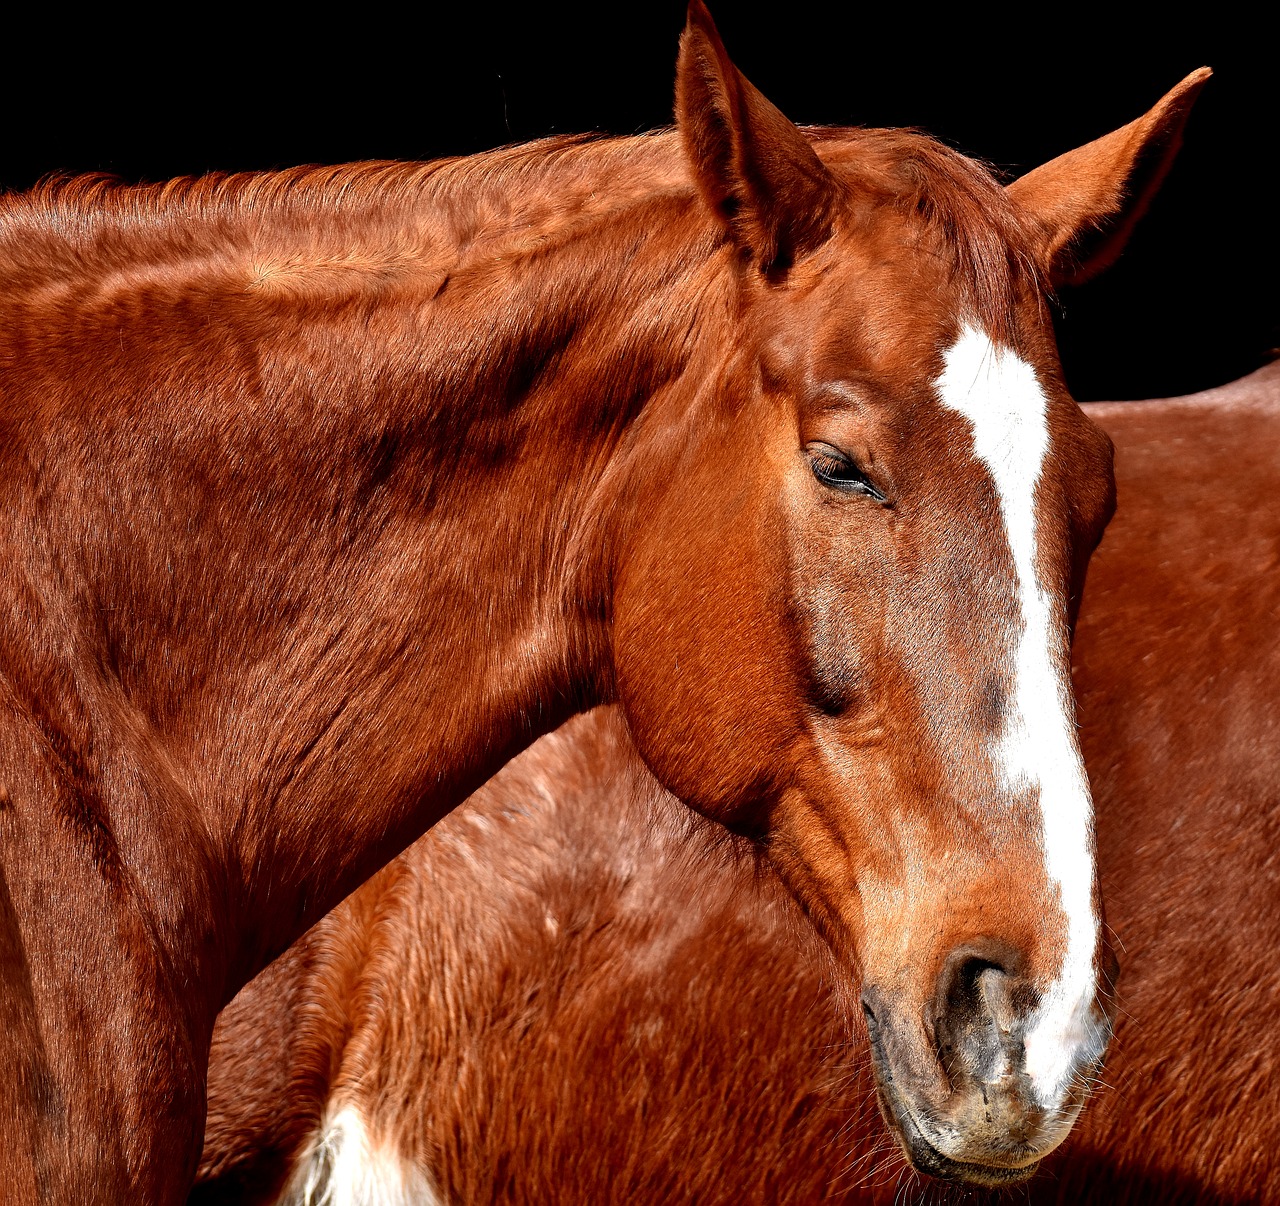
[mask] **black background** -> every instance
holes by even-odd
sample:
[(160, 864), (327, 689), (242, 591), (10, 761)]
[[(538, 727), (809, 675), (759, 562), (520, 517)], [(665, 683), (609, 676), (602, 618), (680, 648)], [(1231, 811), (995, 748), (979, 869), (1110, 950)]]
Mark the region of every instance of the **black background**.
[[(1059, 333), (1069, 382), (1079, 398), (1160, 396), (1224, 383), (1260, 364), (1280, 338), (1280, 207), (1276, 205), (1277, 20), (1211, 6), (1175, 21), (1171, 5), (1147, 20), (1101, 6), (924, 9), (904, 2), (869, 5), (798, 0), (768, 6), (723, 0), (712, 8), (734, 60), (787, 114), (799, 122), (920, 126), (1013, 175), (1137, 116), (1189, 70), (1206, 63), (1216, 71), (1192, 118), (1182, 156), (1124, 257), (1104, 278), (1063, 296)], [(670, 122), (674, 63), (684, 6), (676, 0), (639, 5), (426, 5), (414, 11), (355, 5), (341, 10), (187, 8), (148, 18), (103, 10), (88, 18), (53, 10), (23, 37), (11, 33), (2, 63), (6, 118), (0, 144), (0, 185), (22, 189), (50, 171), (106, 170), (130, 179), (162, 179), (175, 174), (369, 158), (422, 158), (469, 152), (549, 133), (594, 129), (626, 134)]]

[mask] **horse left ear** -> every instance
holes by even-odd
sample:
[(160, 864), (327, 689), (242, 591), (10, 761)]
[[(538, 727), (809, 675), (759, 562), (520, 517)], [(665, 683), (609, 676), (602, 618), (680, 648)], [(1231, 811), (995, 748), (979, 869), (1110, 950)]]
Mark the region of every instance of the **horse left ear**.
[(677, 125), (703, 198), (746, 256), (764, 271), (786, 266), (826, 241), (832, 230), (832, 215), (841, 189), (800, 130), (740, 73), (729, 57), (703, 0), (691, 0), (679, 54), (676, 95)]
[(1187, 76), (1145, 115), (1103, 137), (1056, 158), (1008, 185), (1007, 194), (1016, 207), (1030, 217), (1040, 236), (1040, 262), (1052, 285), (1073, 285), (1087, 280), (1113, 263), (1162, 182), (1181, 145), (1183, 130), (1196, 97), (1212, 72), (1203, 67)]

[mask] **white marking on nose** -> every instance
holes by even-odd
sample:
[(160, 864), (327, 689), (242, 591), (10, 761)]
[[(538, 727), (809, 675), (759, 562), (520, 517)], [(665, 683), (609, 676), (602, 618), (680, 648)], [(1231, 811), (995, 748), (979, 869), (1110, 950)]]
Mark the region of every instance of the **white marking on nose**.
[(1067, 948), (1059, 976), (1044, 993), (1025, 1035), (1025, 1069), (1041, 1105), (1057, 1108), (1079, 1063), (1101, 1055), (1101, 1037), (1090, 1013), (1095, 991), (1093, 960), (1099, 931), (1092, 898), (1094, 863), (1091, 836), (1091, 799), (1075, 734), (1067, 665), (1053, 654), (1064, 649), (1064, 618), (1054, 615), (1054, 600), (1041, 589), (1036, 577), (1035, 493), (1048, 445), (1047, 398), (1032, 367), (1008, 349), (1000, 348), (983, 332), (967, 325), (944, 357), (944, 370), (935, 387), (943, 403), (963, 415), (971, 423), (975, 454), (993, 478), (1013, 560), (1021, 626), (1010, 634), (1014, 686), (993, 758), (1005, 785), (1012, 793), (1038, 789), (1042, 821), (1042, 839), (1049, 882), (1057, 884), (1067, 921)]

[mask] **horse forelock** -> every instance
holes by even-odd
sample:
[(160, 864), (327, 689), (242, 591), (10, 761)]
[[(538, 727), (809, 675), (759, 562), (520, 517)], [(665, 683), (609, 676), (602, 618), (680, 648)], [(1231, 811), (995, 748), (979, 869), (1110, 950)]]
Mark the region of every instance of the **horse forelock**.
[(1038, 296), (1046, 289), (1037, 268), (1033, 230), (1013, 206), (994, 171), (985, 163), (965, 156), (924, 133), (909, 129), (824, 128), (810, 131), (822, 160), (846, 180), (852, 189), (917, 222), (931, 237), (930, 251), (940, 254), (970, 313), (997, 342), (1018, 348), (1015, 304), (1023, 295)]

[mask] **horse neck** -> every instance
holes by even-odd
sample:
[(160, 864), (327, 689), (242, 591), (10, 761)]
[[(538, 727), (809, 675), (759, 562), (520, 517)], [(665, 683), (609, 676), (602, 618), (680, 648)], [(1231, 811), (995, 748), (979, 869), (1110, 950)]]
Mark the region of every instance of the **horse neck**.
[[(212, 290), (203, 313), (171, 312), (166, 326), (131, 332), (115, 307), (92, 371), (131, 382), (117, 421), (86, 413), (63, 488), (73, 498), (87, 457), (116, 497), (116, 532), (134, 527), (149, 534), (123, 557), (100, 524), (62, 544), (99, 540), (84, 569), (100, 608), (84, 620), (82, 693), (97, 697), (89, 713), (119, 718), (118, 733), (94, 732), (95, 746), (164, 747), (163, 788), (200, 817), (238, 913), (226, 993), (539, 735), (612, 693), (608, 602), (612, 552), (625, 541), (626, 509), (615, 504), (638, 457), (652, 473), (662, 450), (636, 420), (688, 388), (689, 364), (709, 361), (695, 334), (707, 291), (725, 286), (709, 227), (656, 139), (659, 184), (644, 184), (647, 161), (622, 172), (604, 147), (537, 183), (547, 196), (500, 206), (491, 190), (471, 207), (503, 210), (505, 219), (487, 228), (460, 194), (396, 226), (395, 246), (377, 245), (378, 221), (361, 220), (355, 251), (291, 250), (275, 233), (259, 238), (250, 264), (215, 262), (236, 284), (224, 297), (217, 280), (180, 286)], [(163, 878), (168, 864), (154, 855), (140, 878)], [(164, 481), (150, 494), (139, 479)]]

